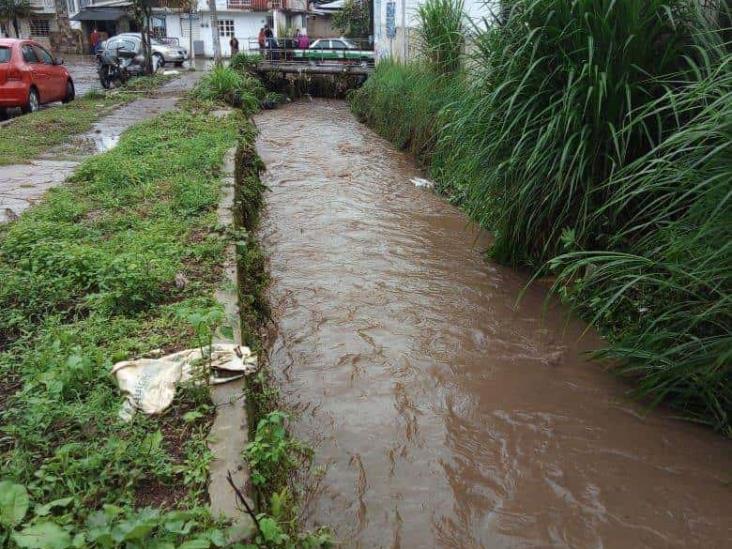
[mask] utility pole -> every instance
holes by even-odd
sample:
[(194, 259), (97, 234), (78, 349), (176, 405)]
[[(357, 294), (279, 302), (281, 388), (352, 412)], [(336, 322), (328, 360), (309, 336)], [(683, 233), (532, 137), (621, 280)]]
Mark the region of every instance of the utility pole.
[(192, 4), (191, 4), (188, 15), (189, 35), (189, 61), (191, 62), (191, 66), (193, 66), (194, 53), (193, 50), (193, 34), (192, 30), (193, 8)]
[(403, 52), (403, 61), (406, 63), (408, 60), (408, 45), (409, 41), (408, 30), (406, 19), (406, 0), (402, 0), (402, 28)]
[(222, 64), (221, 50), (218, 20), (216, 8), (216, 0), (208, 0), (208, 4), (211, 16), (211, 26), (215, 65), (218, 66)]

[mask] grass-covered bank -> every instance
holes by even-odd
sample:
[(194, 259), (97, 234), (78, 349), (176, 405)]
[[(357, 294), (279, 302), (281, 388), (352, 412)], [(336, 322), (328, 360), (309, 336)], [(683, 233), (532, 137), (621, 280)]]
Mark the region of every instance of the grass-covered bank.
[(305, 495), (307, 478), (311, 475), (312, 450), (303, 442), (293, 438), (288, 428), (289, 413), (281, 405), (278, 390), (267, 359), (271, 332), (271, 314), (266, 292), (269, 281), (264, 252), (259, 242), (257, 232), (266, 189), (259, 176), (264, 167), (254, 148), (254, 131), (237, 152), (236, 179), (237, 268), (243, 341), (258, 353), (260, 364), (258, 372), (246, 379), (246, 398), (250, 429), (248, 445), (244, 449), (243, 455), (250, 468), (252, 494), (256, 502), (257, 524), (254, 543), (263, 547), (277, 547), (289, 549), (331, 547), (334, 540), (328, 528), (322, 528), (312, 532), (303, 530), (299, 507)]
[[(454, 29), (433, 27), (441, 21), (422, 13), (424, 28), (423, 59), (406, 65), (383, 62), (362, 89), (351, 94), (351, 107), (360, 118), (394, 142), (417, 153), (440, 188), (496, 237), (491, 253), (498, 260), (558, 277), (554, 289), (607, 336), (610, 346), (601, 353), (637, 382), (638, 394), (655, 402), (665, 401), (685, 416), (730, 434), (732, 407), (732, 185), (732, 65), (727, 30), (720, 27), (728, 18), (699, 13), (694, 2), (666, 0), (647, 2), (596, 0), (518, 0), (512, 3), (505, 24), (476, 32), (470, 53), (457, 67), (438, 64), (454, 47)], [(450, 0), (431, 0), (429, 9), (461, 8)]]
[(68, 104), (50, 107), (14, 119), (0, 129), (0, 165), (18, 164), (28, 162), (55, 146), (64, 143), (69, 137), (89, 130), (94, 122), (115, 107), (139, 98), (139, 92), (147, 91), (151, 92), (164, 83), (172, 79), (168, 76), (157, 75), (132, 79), (124, 88), (108, 92), (92, 92)]
[(159, 418), (138, 414), (127, 424), (117, 418), (122, 399), (108, 371), (113, 362), (159, 349), (168, 351), (197, 346), (196, 319), (218, 309), (213, 293), (220, 280), (225, 247), (234, 235), (217, 226), (216, 208), (219, 200), (219, 171), (224, 154), (241, 139), (239, 129), (249, 124), (239, 113), (220, 119), (202, 112), (179, 111), (130, 128), (114, 150), (86, 161), (68, 184), (50, 191), (43, 202), (0, 230), (0, 476), (0, 547), (204, 547), (224, 545), (224, 535), (206, 511), (207, 466), (211, 457), (205, 441), (213, 411), (207, 387), (183, 386), (172, 408)]

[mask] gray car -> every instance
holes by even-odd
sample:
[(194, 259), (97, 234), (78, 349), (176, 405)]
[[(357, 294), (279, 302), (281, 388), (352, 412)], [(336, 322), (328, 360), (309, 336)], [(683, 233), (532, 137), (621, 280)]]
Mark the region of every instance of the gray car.
[[(156, 66), (161, 67), (168, 63), (172, 63), (180, 67), (187, 58), (187, 50), (181, 47), (172, 45), (167, 45), (153, 38), (151, 40), (152, 54), (156, 61)], [(141, 33), (122, 33), (112, 37), (101, 45), (103, 49), (110, 47), (114, 47), (114, 40), (126, 37), (133, 37), (141, 41)]]

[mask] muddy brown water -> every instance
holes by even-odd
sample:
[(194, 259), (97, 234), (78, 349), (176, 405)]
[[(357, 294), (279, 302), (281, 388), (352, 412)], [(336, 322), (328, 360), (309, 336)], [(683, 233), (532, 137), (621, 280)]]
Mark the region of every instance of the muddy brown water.
[(420, 175), (412, 160), (356, 121), (342, 102), (315, 100), (260, 114), (258, 150), (268, 168), (263, 178), (271, 189), (262, 234), (269, 256), (278, 335), (270, 356), (290, 405), (298, 412), (292, 429), (315, 445), (316, 464), (325, 471), (305, 510), (309, 525), (330, 524), (345, 547), (732, 547), (732, 445), (706, 429), (675, 420), (659, 410), (648, 414), (624, 395), (629, 388), (582, 354), (602, 344), (594, 335), (556, 306), (545, 309), (545, 290), (532, 286), (516, 308), (516, 297), (527, 282), (525, 275), (485, 261), (486, 235), (475, 231), (457, 209), (409, 181)]

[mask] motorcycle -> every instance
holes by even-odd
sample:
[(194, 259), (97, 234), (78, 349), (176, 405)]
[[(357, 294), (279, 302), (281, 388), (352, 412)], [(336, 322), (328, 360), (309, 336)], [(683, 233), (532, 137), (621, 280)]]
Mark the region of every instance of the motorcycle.
[[(142, 76), (144, 73), (144, 57), (139, 49), (133, 50), (122, 48), (118, 48), (113, 50), (107, 49), (102, 50), (97, 56), (98, 60), (98, 73), (100, 82), (104, 89), (109, 89), (119, 87), (128, 81), (132, 77)], [(155, 59), (153, 59), (153, 73), (157, 68)]]

